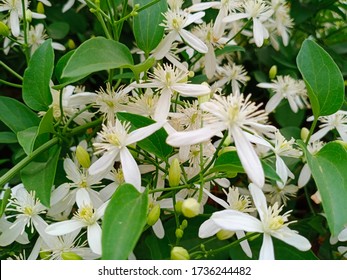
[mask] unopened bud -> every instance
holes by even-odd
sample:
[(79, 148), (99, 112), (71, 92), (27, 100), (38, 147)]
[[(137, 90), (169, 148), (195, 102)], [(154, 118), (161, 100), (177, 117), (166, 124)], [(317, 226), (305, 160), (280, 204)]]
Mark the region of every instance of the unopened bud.
[(182, 214), (182, 207), (183, 201), (177, 201), (175, 205), (175, 211), (180, 214), (181, 212)]
[(216, 237), (220, 240), (225, 240), (231, 238), (235, 233), (234, 231), (224, 230), (223, 229), (221, 230), (218, 232), (217, 231)]
[(83, 258), (75, 253), (73, 252), (63, 252), (61, 255), (62, 259), (65, 260), (83, 260)]
[(79, 144), (76, 149), (76, 157), (81, 166), (85, 168), (89, 168), (91, 164), (89, 153), (81, 146)]
[(44, 6), (42, 2), (38, 2), (37, 4), (37, 8), (36, 9), (37, 13), (42, 14), (46, 13), (45, 12)]
[(170, 187), (174, 187), (178, 186), (180, 182), (181, 172), (180, 164), (178, 159), (176, 158), (174, 158), (170, 166), (169, 171), (169, 176), (168, 174), (169, 180), (169, 185)]
[(0, 20), (0, 35), (6, 37), (10, 35), (10, 31), (8, 26), (2, 22)]
[(181, 239), (183, 237), (184, 233), (184, 231), (182, 229), (178, 228), (177, 228), (175, 232), (176, 238)]
[(277, 67), (278, 66), (274, 65), (270, 68), (269, 73), (269, 77), (271, 80), (275, 78), (277, 74)]
[(309, 134), (309, 130), (305, 127), (304, 126), (301, 130), (300, 136), (303, 141), (306, 141)]
[(194, 198), (189, 198), (185, 200), (184, 200), (182, 204), (182, 212), (184, 216), (188, 218), (192, 218), (196, 216), (200, 213), (200, 205), (196, 199)]
[(50, 258), (51, 252), (45, 251), (41, 251), (39, 254), (40, 258), (43, 260), (48, 260)]
[(184, 219), (181, 224), (180, 228), (183, 230), (186, 228), (187, 228), (188, 224), (188, 221), (185, 219)]
[(171, 251), (171, 260), (189, 260), (190, 258), (188, 251), (185, 248), (181, 247), (173, 247)]
[(150, 211), (147, 217), (147, 224), (151, 226), (153, 226), (158, 220), (160, 216), (161, 208), (160, 210), (160, 205), (158, 204), (156, 204)]
[(30, 23), (32, 20), (32, 14), (31, 10), (27, 9), (25, 13), (26, 19), (26, 21)]
[(76, 46), (75, 42), (71, 39), (69, 39), (67, 43), (68, 48), (71, 49), (75, 49), (76, 47)]

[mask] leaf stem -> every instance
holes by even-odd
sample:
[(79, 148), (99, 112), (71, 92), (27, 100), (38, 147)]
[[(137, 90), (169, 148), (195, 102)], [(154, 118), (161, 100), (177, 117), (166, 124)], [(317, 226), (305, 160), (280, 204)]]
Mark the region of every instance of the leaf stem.
[(310, 128), (309, 134), (305, 142), (306, 145), (308, 145), (310, 139), (314, 131), (318, 121), (318, 118), (314, 117), (313, 123), (312, 124)]
[(9, 72), (20, 80), (23, 81), (23, 77), (16, 72), (2, 61), (0, 59), (0, 65), (2, 66)]
[(35, 150), (24, 158), (13, 167), (0, 178), (0, 186), (2, 186), (8, 182), (21, 170), (28, 164), (32, 161), (39, 155), (51, 147), (55, 145), (59, 142), (59, 138), (55, 137), (50, 140)]
[(5, 80), (0, 79), (0, 83), (10, 86), (18, 88), (22, 88), (22, 85), (17, 84), (5, 81)]

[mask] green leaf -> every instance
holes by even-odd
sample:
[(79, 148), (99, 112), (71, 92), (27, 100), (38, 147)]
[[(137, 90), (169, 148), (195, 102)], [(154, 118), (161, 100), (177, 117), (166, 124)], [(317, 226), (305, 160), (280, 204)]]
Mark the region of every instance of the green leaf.
[(70, 28), (69, 24), (65, 22), (59, 21), (55, 21), (57, 22), (54, 22), (47, 27), (47, 32), (50, 38), (57, 40), (63, 39), (64, 37), (68, 35)]
[(11, 190), (12, 189), (8, 188), (3, 192), (3, 196), (1, 201), (0, 210), (0, 216), (1, 218), (4, 213), (5, 209), (11, 196)]
[(50, 90), (50, 81), (53, 73), (54, 63), (54, 54), (52, 46), (52, 42), (50, 38), (38, 48), (34, 53), (32, 57), (29, 62), (28, 68), (25, 70), (23, 80), (23, 99), (27, 106), (34, 110), (39, 111), (46, 111), (48, 107), (52, 102), (52, 98)]
[(344, 101), (344, 82), (343, 77), (338, 67), (334, 61), (325, 50), (312, 40), (306, 39), (302, 45), (302, 46), (297, 57), (297, 64), (300, 71), (306, 84), (307, 89), (312, 108), (313, 113), (316, 118), (334, 113), (340, 109)]
[(53, 108), (50, 108), (45, 114), (41, 120), (41, 121), (38, 128), (38, 135), (40, 135), (46, 133), (54, 133), (54, 123), (53, 112)]
[(15, 133), (26, 129), (30, 127), (36, 126), (39, 124), (40, 120), (37, 115), (26, 106), (22, 103), (12, 98), (0, 96), (0, 120), (7, 126)]
[[(85, 77), (92, 73), (104, 70), (108, 70), (118, 68), (129, 68), (129, 66), (133, 65), (133, 60), (129, 49), (124, 45), (118, 42), (101, 37), (95, 37), (86, 41), (79, 46), (71, 56), (62, 72), (62, 78), (68, 78), (75, 81), (77, 77)], [(67, 79), (64, 80), (67, 82)]]
[[(162, 128), (157, 131), (148, 137), (138, 142), (137, 141), (137, 145), (144, 150), (150, 153), (152, 153), (159, 157), (163, 159), (169, 156), (172, 152), (173, 148), (166, 143), (166, 139), (168, 135), (165, 130)], [(121, 112), (117, 114), (117, 118), (118, 117), (120, 121), (127, 121), (131, 123), (131, 129), (133, 130), (150, 125), (154, 123), (154, 121), (148, 118), (139, 115), (128, 113)]]
[(28, 164), (20, 173), (22, 181), (24, 185), (28, 191), (32, 190), (36, 192), (37, 197), (39, 198), (41, 203), (47, 207), (50, 207), (50, 200), (52, 188), (54, 181), (58, 162), (61, 148), (58, 144), (49, 149), (48, 154), (49, 156), (47, 161), (43, 162), (33, 161)]
[(118, 187), (110, 201), (105, 211), (102, 228), (102, 259), (111, 260), (127, 259), (130, 254), (133, 250), (142, 232), (143, 228), (146, 224), (146, 220), (148, 207), (148, 189), (143, 193), (139, 193), (137, 189), (131, 184), (124, 183)]
[[(134, 34), (136, 42), (138, 47), (144, 51), (147, 56), (158, 45), (162, 38), (164, 33), (164, 27), (160, 26), (160, 23), (163, 21), (164, 17), (162, 13), (166, 12), (167, 8), (167, 1), (161, 0), (159, 2), (139, 12), (139, 14), (134, 18), (133, 25)], [(147, 4), (153, 0), (135, 0), (133, 4), (138, 4), (142, 7)]]
[(302, 141), (298, 143), (305, 150), (308, 163), (322, 199), (322, 204), (328, 223), (332, 235), (335, 236), (342, 230), (347, 223), (346, 207), (347, 195), (347, 152), (346, 143), (338, 141), (327, 143), (316, 155), (311, 155), (306, 149)]
[(17, 143), (18, 141), (16, 135), (12, 132), (4, 131), (6, 132), (0, 132), (0, 143), (7, 144)]
[(19, 144), (21, 145), (27, 155), (28, 155), (33, 151), (35, 142), (37, 135), (38, 131), (38, 127), (36, 126), (34, 126), (21, 131), (17, 133), (17, 136)]

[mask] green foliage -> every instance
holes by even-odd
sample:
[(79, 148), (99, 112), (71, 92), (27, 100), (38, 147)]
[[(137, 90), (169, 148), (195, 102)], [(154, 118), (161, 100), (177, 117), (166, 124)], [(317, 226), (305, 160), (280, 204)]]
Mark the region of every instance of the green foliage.
[(332, 114), (341, 108), (344, 100), (344, 83), (342, 75), (338, 67), (329, 54), (325, 50), (312, 40), (305, 40), (297, 57), (297, 61), (298, 67), (305, 81), (312, 108), (313, 113), (315, 117), (323, 116)]
[(148, 190), (140, 194), (131, 184), (124, 183), (117, 188), (106, 209), (103, 221), (102, 244), (102, 259), (107, 260), (120, 260), (127, 259), (134, 248), (139, 238), (146, 223), (147, 212), (148, 208)]
[(336, 142), (331, 142), (325, 145), (319, 152), (314, 155), (306, 152), (306, 157), (320, 194), (322, 198), (322, 202), (330, 230), (333, 236), (336, 236), (344, 227), (347, 223), (347, 217), (345, 213), (345, 210), (347, 198), (347, 153), (346, 144), (338, 141)]
[(47, 40), (36, 50), (31, 59), (29, 63), (28, 67), (24, 73), (23, 88), (23, 98), (25, 103), (32, 109), (38, 111), (46, 111), (48, 107), (52, 102), (52, 98), (50, 90), (50, 81), (53, 73), (54, 63), (54, 54), (51, 40)]
[[(134, 18), (133, 25), (135, 39), (138, 47), (145, 52), (145, 55), (148, 56), (151, 51), (158, 45), (162, 38), (164, 33), (164, 27), (160, 26), (160, 24), (164, 18), (162, 14), (167, 10), (167, 2), (164, 0), (160, 0), (159, 2), (139, 12), (139, 14)], [(140, 4), (140, 8), (141, 7), (151, 2), (151, 0), (135, 0), (133, 4)]]

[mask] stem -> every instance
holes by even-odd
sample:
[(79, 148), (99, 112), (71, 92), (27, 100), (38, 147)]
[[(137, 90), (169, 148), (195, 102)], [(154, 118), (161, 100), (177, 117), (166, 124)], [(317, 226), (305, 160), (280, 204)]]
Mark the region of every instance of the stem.
[(0, 65), (4, 67), (5, 69), (16, 77), (20, 80), (23, 81), (23, 77), (16, 72), (11, 68), (8, 66), (2, 61), (0, 61)]
[(43, 152), (55, 145), (59, 142), (59, 138), (55, 137), (50, 140), (35, 150), (30, 154), (23, 159), (7, 172), (0, 178), (0, 186), (2, 186), (10, 180), (21, 170)]
[(318, 120), (319, 119), (315, 117), (312, 124), (310, 128), (309, 134), (305, 142), (306, 145), (308, 145), (310, 139), (317, 124)]
[(234, 39), (240, 34), (241, 34), (242, 31), (249, 26), (252, 21), (252, 19), (249, 19), (243, 27), (232, 37), (224, 44), (226, 45)]
[(85, 131), (90, 128), (92, 128), (96, 126), (101, 124), (103, 119), (101, 116), (99, 119), (93, 121), (80, 126), (73, 129), (67, 134), (72, 135), (77, 135)]
[(93, 107), (93, 105), (89, 105), (87, 106), (81, 110), (76, 113), (70, 118), (69, 119), (65, 125), (63, 129), (63, 134), (65, 134), (69, 126), (76, 117), (84, 112), (88, 110), (92, 107)]
[(22, 88), (22, 85), (17, 84), (5, 81), (5, 80), (0, 79), (0, 83), (10, 86), (18, 88)]
[(23, 20), (24, 38), (24, 42), (23, 46), (26, 59), (28, 65), (30, 59), (30, 55), (28, 45), (28, 34), (27, 29), (28, 31), (27, 24), (26, 13), (25, 0), (21, 0), (22, 6)]

